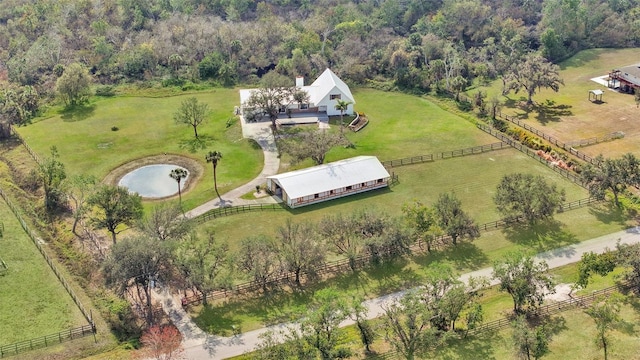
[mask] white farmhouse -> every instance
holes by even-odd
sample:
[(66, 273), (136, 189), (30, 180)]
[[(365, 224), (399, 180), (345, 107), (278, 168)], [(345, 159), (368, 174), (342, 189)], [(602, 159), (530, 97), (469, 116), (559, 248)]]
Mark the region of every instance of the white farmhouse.
[[(296, 77), (296, 87), (308, 93), (309, 97), (309, 103), (305, 104), (297, 104), (292, 98), (289, 104), (284, 106), (280, 109), (280, 113), (285, 116), (287, 113), (304, 114), (315, 114), (327, 116), (340, 115), (340, 110), (336, 109), (337, 101), (341, 100), (349, 102), (348, 109), (343, 113), (346, 115), (353, 115), (355, 100), (347, 84), (338, 77), (337, 75), (327, 68), (311, 85), (305, 86), (303, 77)], [(241, 89), (240, 94), (241, 112), (244, 113), (244, 105), (251, 95), (256, 89)]]
[(374, 156), (360, 156), (308, 168), (267, 177), (267, 189), (281, 198), (289, 207), (294, 208), (325, 201), (388, 186), (390, 175), (378, 159)]

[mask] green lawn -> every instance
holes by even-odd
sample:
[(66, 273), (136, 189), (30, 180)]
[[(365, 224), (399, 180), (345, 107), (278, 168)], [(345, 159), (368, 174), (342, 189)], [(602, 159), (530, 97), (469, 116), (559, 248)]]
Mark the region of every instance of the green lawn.
[[(17, 130), (41, 157), (49, 156), (49, 147), (54, 145), (58, 148), (61, 161), (65, 164), (68, 174), (92, 174), (102, 179), (113, 169), (127, 162), (151, 155), (176, 154), (190, 157), (198, 161), (204, 170), (204, 175), (195, 188), (183, 195), (184, 208), (189, 209), (201, 204), (215, 196), (211, 166), (205, 162), (205, 154), (209, 151), (216, 150), (224, 153), (218, 169), (218, 189), (223, 193), (249, 181), (261, 171), (263, 158), (261, 150), (254, 142), (242, 138), (240, 123), (231, 115), (238, 100), (237, 89), (217, 89), (194, 94), (159, 98), (122, 96), (110, 98), (98, 98), (90, 104), (89, 110), (83, 112), (61, 113)], [(194, 95), (200, 101), (208, 104), (211, 111), (209, 118), (198, 129), (198, 134), (206, 141), (206, 148), (192, 152), (188, 145), (195, 138), (191, 126), (174, 124), (173, 115), (183, 100)], [(226, 127), (229, 119), (235, 120), (232, 126)], [(120, 130), (111, 131), (113, 125)]]
[(0, 198), (0, 218), (4, 226), (4, 237), (0, 239), (0, 256), (7, 263), (8, 271), (5, 275), (0, 275), (0, 332), (0, 345), (31, 339), (86, 324), (86, 321), (70, 297), (51, 270), (38, 250), (25, 233), (17, 220), (4, 201)]
[(465, 119), (444, 110), (425, 98), (400, 93), (386, 92), (372, 89), (356, 88), (353, 92), (357, 102), (355, 106), (356, 111), (365, 113), (370, 123), (358, 133), (346, 132), (356, 149), (333, 149), (327, 158), (328, 162), (356, 155), (375, 155), (381, 160), (390, 160), (419, 155), (428, 154), (465, 148), (497, 142), (495, 138), (476, 129), (475, 125)]
[(391, 170), (399, 176), (399, 183), (387, 189), (374, 191), (355, 195), (293, 210), (258, 212), (215, 219), (200, 226), (202, 230), (213, 231), (222, 239), (232, 244), (248, 236), (258, 233), (274, 235), (278, 226), (282, 225), (288, 217), (297, 222), (306, 221), (317, 222), (325, 216), (338, 212), (346, 214), (359, 209), (375, 209), (393, 216), (400, 216), (403, 204), (417, 200), (430, 204), (434, 203), (440, 193), (453, 191), (462, 202), (463, 206), (479, 224), (495, 221), (501, 218), (492, 200), (495, 189), (504, 174), (517, 171), (540, 175), (567, 192), (567, 202), (589, 197), (587, 191), (568, 181), (547, 167), (514, 149), (504, 149), (492, 152), (419, 164), (398, 167)]

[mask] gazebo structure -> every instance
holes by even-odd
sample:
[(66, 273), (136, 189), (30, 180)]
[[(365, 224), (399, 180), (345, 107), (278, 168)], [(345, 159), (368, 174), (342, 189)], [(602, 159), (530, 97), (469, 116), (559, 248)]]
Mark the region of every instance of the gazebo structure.
[(602, 103), (603, 91), (598, 89), (596, 90), (589, 90), (589, 101), (593, 102)]
[(295, 208), (325, 201), (388, 186), (390, 175), (378, 159), (374, 156), (359, 156), (351, 158), (295, 171), (275, 175), (267, 177), (267, 189), (279, 197), (291, 208)]

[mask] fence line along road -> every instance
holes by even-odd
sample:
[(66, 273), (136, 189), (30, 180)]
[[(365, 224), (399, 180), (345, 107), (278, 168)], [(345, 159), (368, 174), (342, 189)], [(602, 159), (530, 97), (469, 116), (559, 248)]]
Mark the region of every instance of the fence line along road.
[[(575, 297), (560, 301), (556, 301), (538, 308), (532, 314), (538, 316), (543, 315), (552, 315), (558, 313), (577, 307), (585, 307), (602, 298), (603, 297), (628, 288), (628, 283), (622, 283), (620, 284), (598, 290), (586, 295)], [(510, 325), (512, 319), (507, 317), (488, 322), (481, 325), (474, 329), (469, 330), (468, 334), (475, 334), (499, 330), (504, 328)]]
[[(207, 294), (207, 300), (213, 300), (224, 299), (231, 295), (241, 295), (257, 291), (266, 286), (278, 285), (296, 278), (294, 272), (283, 272), (272, 276), (267, 282), (250, 281), (233, 286), (231, 289), (217, 290), (211, 292)], [(365, 253), (360, 255), (354, 259), (345, 258), (332, 261), (326, 262), (314, 270), (317, 275), (324, 275), (333, 274), (351, 271), (352, 267), (356, 269), (361, 269), (371, 263), (373, 255), (369, 253)], [(585, 206), (600, 201), (594, 198), (586, 198), (562, 204), (558, 211), (567, 211)], [(479, 225), (480, 231), (492, 231), (506, 226), (514, 222), (503, 219)], [(441, 235), (435, 239), (431, 245), (432, 250), (435, 250), (447, 247), (451, 239), (448, 235)], [(202, 301), (202, 296), (198, 294), (190, 296), (186, 296), (182, 298), (182, 305), (185, 306)], [(419, 242), (412, 244), (409, 248), (412, 253), (423, 253), (427, 250), (424, 242)], [(236, 211), (231, 208), (226, 208), (229, 209), (228, 214), (236, 214), (243, 210)], [(261, 206), (253, 205), (253, 210), (259, 210)], [(301, 273), (302, 277), (307, 276), (307, 273)], [(239, 208), (250, 206), (246, 205), (237, 207)], [(267, 210), (271, 207), (265, 206), (264, 209)]]
[[(572, 309), (576, 307), (581, 307), (583, 308), (604, 297), (611, 294), (628, 288), (628, 283), (622, 283), (607, 288), (595, 291), (589, 294), (551, 303), (538, 308), (531, 314), (535, 316), (546, 315), (552, 315)], [(467, 335), (476, 335), (491, 332), (495, 332), (501, 330), (510, 326), (513, 320), (512, 318), (506, 317), (484, 323), (476, 328), (468, 330)], [(400, 354), (393, 350), (374, 356), (373, 359), (397, 359), (401, 358)]]
[(7, 345), (0, 346), (0, 358), (16, 355), (25, 352), (54, 345), (95, 334), (95, 328), (89, 324), (83, 326), (62, 331), (58, 333), (48, 335), (28, 340), (22, 341)]

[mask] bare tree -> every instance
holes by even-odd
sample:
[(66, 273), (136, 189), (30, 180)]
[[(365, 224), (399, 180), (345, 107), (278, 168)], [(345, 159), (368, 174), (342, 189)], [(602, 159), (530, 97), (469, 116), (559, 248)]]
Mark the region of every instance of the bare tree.
[(291, 156), (293, 163), (298, 163), (310, 157), (317, 166), (324, 163), (326, 154), (334, 147), (347, 145), (348, 141), (342, 135), (322, 129), (311, 131), (299, 131), (293, 128), (280, 142), (280, 147), (283, 152)]
[(182, 216), (182, 210), (177, 206), (169, 204), (160, 204), (155, 206), (142, 218), (136, 224), (136, 228), (145, 234), (150, 237), (156, 238), (161, 241), (172, 240), (181, 240), (187, 235), (192, 225), (189, 219)]
[(184, 351), (181, 344), (182, 336), (176, 327), (172, 325), (154, 325), (144, 332), (141, 337), (140, 340), (143, 346), (141, 356), (144, 358), (148, 358), (156, 360), (175, 360), (183, 358), (182, 354)]
[(247, 108), (252, 108), (254, 112), (260, 111), (268, 115), (272, 125), (274, 132), (276, 128), (276, 121), (281, 109), (289, 103), (290, 99), (296, 88), (291, 85), (290, 80), (274, 72), (268, 72), (262, 79), (260, 88), (252, 91), (250, 96), (244, 105)]
[(185, 124), (189, 125), (193, 128), (194, 132), (195, 138), (198, 139), (197, 127), (204, 122), (209, 111), (208, 105), (204, 103), (199, 103), (196, 97), (192, 97), (183, 101), (180, 108), (174, 114), (174, 121), (178, 124)]
[(313, 274), (315, 269), (324, 263), (326, 256), (326, 252), (320, 237), (317, 234), (314, 228), (310, 223), (306, 222), (299, 224), (293, 223), (291, 219), (287, 219), (286, 223), (278, 229), (277, 243), (282, 260), (286, 270), (291, 271), (295, 274), (295, 281), (297, 285), (301, 285), (300, 278), (302, 273)]

